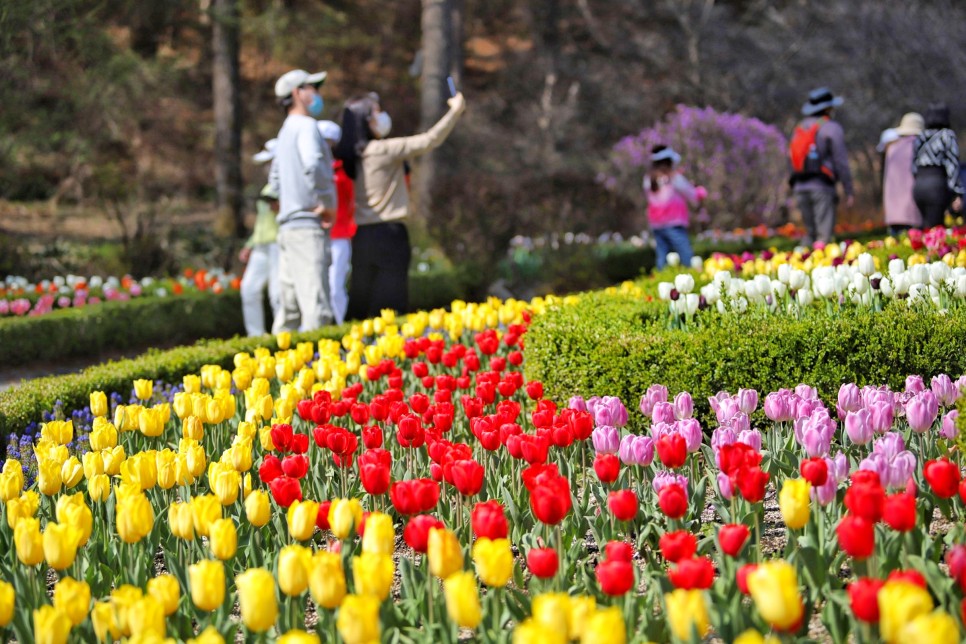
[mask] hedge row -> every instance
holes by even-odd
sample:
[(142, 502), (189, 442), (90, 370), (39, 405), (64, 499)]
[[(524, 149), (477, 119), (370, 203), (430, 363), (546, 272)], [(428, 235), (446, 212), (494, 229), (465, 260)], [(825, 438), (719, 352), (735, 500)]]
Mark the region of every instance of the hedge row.
[(833, 405), (840, 384), (847, 382), (902, 387), (907, 374), (920, 374), (927, 378), (945, 372), (955, 377), (966, 372), (966, 317), (947, 317), (931, 311), (913, 311), (899, 305), (877, 314), (847, 310), (833, 317), (818, 310), (801, 319), (772, 315), (703, 313), (702, 327), (688, 331), (666, 329), (667, 307), (663, 302), (647, 303), (596, 293), (583, 297), (578, 304), (556, 308), (536, 318), (527, 335), (526, 363), (529, 377), (542, 380), (548, 395), (563, 402), (573, 395), (617, 395), (633, 410), (650, 384), (665, 384), (671, 393), (690, 391), (703, 421), (712, 419), (707, 398), (722, 390), (734, 392), (740, 387), (757, 389), (762, 396), (771, 391), (804, 383), (817, 387), (820, 395)]
[[(184, 346), (164, 351), (152, 350), (137, 358), (106, 363), (91, 367), (77, 374), (36, 379), (0, 393), (0, 434), (5, 441), (8, 434), (19, 431), (32, 421), (39, 421), (43, 412), (52, 409), (56, 401), (62, 401), (66, 410), (79, 409), (89, 404), (89, 393), (93, 391), (117, 392), (127, 396), (135, 379), (142, 378), (177, 383), (187, 374), (198, 372), (204, 364), (217, 364), (227, 369), (233, 368), (233, 356), (240, 351), (251, 351), (260, 346), (276, 348), (274, 336), (238, 337), (226, 340), (204, 340), (190, 346)], [(293, 335), (293, 342), (316, 341), (323, 338), (340, 340), (349, 328), (345, 325), (327, 327), (316, 331)]]

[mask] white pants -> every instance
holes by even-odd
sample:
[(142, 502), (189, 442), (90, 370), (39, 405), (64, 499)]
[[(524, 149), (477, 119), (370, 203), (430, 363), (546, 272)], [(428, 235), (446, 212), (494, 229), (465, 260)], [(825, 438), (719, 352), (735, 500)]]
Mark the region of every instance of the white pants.
[(309, 331), (332, 323), (333, 317), (329, 301), (329, 281), (323, 278), (328, 272), (330, 239), (328, 234), (319, 227), (283, 229), (278, 232), (279, 260), (279, 269), (281, 288), (281, 305), (275, 317), (272, 332), (277, 334), (282, 331)]
[(352, 243), (350, 238), (331, 239), (331, 264), (329, 270), (329, 276), (331, 304), (336, 324), (342, 324), (345, 318), (348, 303), (347, 282), (348, 273), (350, 266), (352, 250)]
[(264, 309), (264, 293), (266, 286), (273, 315), (278, 313), (280, 304), (279, 249), (276, 243), (260, 244), (253, 247), (240, 285), (240, 292), (245, 329), (248, 336), (262, 335), (266, 333)]

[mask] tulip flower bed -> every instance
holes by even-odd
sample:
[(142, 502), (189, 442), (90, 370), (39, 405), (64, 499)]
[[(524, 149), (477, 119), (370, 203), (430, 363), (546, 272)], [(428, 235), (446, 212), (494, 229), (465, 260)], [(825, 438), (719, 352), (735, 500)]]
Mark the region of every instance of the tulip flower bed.
[[(410, 316), (402, 327), (390, 316), (356, 326), (340, 341), (295, 344), (281, 335), (278, 350), (237, 354), (230, 370), (211, 364), (174, 387), (137, 379), (130, 405), (92, 390), (87, 411), (44, 422), (32, 448), (36, 464), (7, 459), (0, 478), (5, 521), (0, 522), (0, 623), (21, 641), (177, 640), (203, 642), (274, 638), (280, 641), (555, 642), (697, 641), (710, 632), (726, 641), (759, 642), (770, 633), (787, 640), (818, 636), (959, 642), (966, 567), (964, 540), (956, 405), (963, 380), (909, 377), (900, 391), (847, 384), (830, 393), (836, 404), (827, 407), (812, 387), (716, 394), (708, 402), (715, 419), (704, 425), (694, 417), (695, 402), (689, 393), (651, 385), (630, 412), (616, 396), (572, 397), (565, 406), (547, 399), (541, 381), (526, 379), (521, 370), (533, 339), (526, 305), (490, 303)], [(37, 479), (28, 487), (23, 467), (36, 467)]]

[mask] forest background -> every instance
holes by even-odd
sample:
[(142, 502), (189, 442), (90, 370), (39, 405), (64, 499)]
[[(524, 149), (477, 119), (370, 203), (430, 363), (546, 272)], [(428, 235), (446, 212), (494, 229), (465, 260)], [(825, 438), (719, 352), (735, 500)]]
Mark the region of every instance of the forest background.
[[(603, 186), (616, 142), (654, 124), (681, 103), (752, 116), (790, 133), (809, 89), (824, 85), (847, 99), (837, 116), (845, 128), (859, 190), (857, 206), (844, 218), (881, 221), (878, 136), (909, 110), (922, 111), (930, 101), (946, 100), (961, 134), (966, 128), (966, 3), (955, 0), (821, 0), (349, 0), (325, 2), (309, 0), (0, 0), (0, 275), (55, 267), (155, 274), (177, 271), (189, 257), (229, 265), (253, 217), (253, 199), (265, 176), (250, 158), (276, 132), (283, 117), (271, 93), (275, 79), (289, 69), (327, 70), (325, 118), (338, 119), (344, 99), (363, 91), (377, 91), (394, 120), (393, 135), (413, 133), (431, 125), (444, 109), (446, 75), (452, 75), (468, 98), (469, 111), (447, 144), (414, 170), (416, 210), (412, 223), (418, 246), (431, 246), (486, 283), (513, 236), (565, 233), (639, 232), (647, 226), (639, 198)], [(712, 225), (724, 228), (747, 224), (741, 213), (717, 212)]]

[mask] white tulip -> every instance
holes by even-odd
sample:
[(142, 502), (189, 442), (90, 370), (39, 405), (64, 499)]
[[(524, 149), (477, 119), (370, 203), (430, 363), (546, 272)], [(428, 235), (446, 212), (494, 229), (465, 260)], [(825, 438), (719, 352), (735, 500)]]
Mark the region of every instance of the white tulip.
[(889, 260), (888, 268), (889, 274), (894, 277), (896, 275), (905, 271), (905, 264), (903, 260), (899, 258)]
[(676, 275), (674, 283), (675, 287), (680, 293), (685, 294), (691, 293), (694, 289), (695, 283), (693, 276), (688, 273)]
[(691, 262), (691, 268), (696, 271), (703, 271), (703, 259), (699, 256), (693, 256)]
[(901, 295), (908, 293), (912, 282), (909, 272), (905, 271), (906, 272), (897, 273), (893, 278), (893, 287), (896, 294)]
[(934, 285), (941, 284), (951, 273), (949, 266), (943, 262), (933, 262), (929, 267), (929, 276), (930, 282)]
[(809, 290), (805, 289), (797, 290), (796, 299), (800, 306), (805, 307), (811, 305), (814, 301), (814, 297), (813, 293)]
[(744, 282), (744, 293), (748, 299), (753, 301), (759, 299), (761, 295), (760, 295), (756, 281), (752, 280)]
[(925, 299), (929, 297), (929, 287), (922, 283), (915, 283), (910, 285), (909, 290), (909, 296), (910, 304), (920, 299), (920, 298)]
[(671, 292), (674, 287), (673, 283), (667, 282), (660, 282), (658, 286), (658, 291), (659, 299), (665, 301), (669, 301), (670, 299)]
[(792, 270), (792, 267), (788, 264), (779, 264), (777, 275), (778, 280), (784, 284), (789, 284)]
[(787, 287), (786, 284), (778, 280), (771, 280), (771, 289), (774, 294), (779, 298), (784, 297), (787, 291)]
[(679, 304), (684, 304), (684, 311), (686, 315), (694, 315), (698, 309), (699, 303), (699, 295), (695, 293), (688, 293)]
[(724, 314), (727, 310), (726, 304), (725, 304), (724, 300), (719, 299), (716, 303), (716, 307), (719, 312)]
[(908, 272), (912, 284), (918, 283), (920, 284), (924, 284), (929, 281), (929, 270), (927, 266), (923, 264), (918, 264), (911, 267)]
[(857, 263), (858, 271), (866, 277), (870, 276), (875, 270), (874, 258), (868, 253), (861, 253), (857, 259)]
[(788, 283), (789, 287), (796, 290), (799, 290), (805, 287), (809, 276), (803, 271), (799, 269), (795, 269), (791, 271)]
[(720, 298), (720, 292), (717, 286), (713, 283), (706, 285), (700, 289), (700, 292), (704, 297), (708, 304), (715, 304)]
[(748, 306), (748, 302), (745, 298), (739, 297), (735, 303), (735, 307), (737, 311), (743, 313), (747, 311)]
[(679, 254), (675, 252), (669, 252), (666, 257), (666, 261), (667, 265), (673, 267), (677, 267), (680, 263), (681, 259)]
[(856, 273), (853, 278), (852, 285), (856, 292), (861, 295), (869, 291), (870, 287), (869, 281), (867, 276), (861, 273)]
[(880, 283), (880, 290), (884, 296), (889, 298), (893, 297), (894, 293), (891, 281), (887, 277), (882, 277)]
[(835, 282), (833, 278), (829, 277), (825, 277), (816, 281), (815, 285), (817, 292), (821, 297), (828, 298), (835, 294), (836, 292)]
[(729, 286), (731, 282), (732, 276), (729, 271), (719, 271), (714, 274), (713, 282), (718, 286), (719, 290), (725, 291)]
[(771, 279), (766, 275), (757, 275), (754, 279), (757, 290), (763, 297), (771, 293)]

